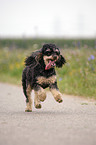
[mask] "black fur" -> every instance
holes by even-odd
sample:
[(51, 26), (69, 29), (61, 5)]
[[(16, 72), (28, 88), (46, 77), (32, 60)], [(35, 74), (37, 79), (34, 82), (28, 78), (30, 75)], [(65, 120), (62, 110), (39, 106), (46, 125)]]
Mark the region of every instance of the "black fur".
[[(53, 66), (47, 70), (45, 70), (46, 65), (44, 60), (44, 56), (48, 56), (48, 57), (52, 56), (52, 59), (55, 60), (56, 67), (62, 67), (65, 62), (66, 62), (65, 58), (61, 55), (59, 50), (56, 46), (55, 44), (44, 44), (42, 49), (41, 49), (38, 51), (32, 53), (31, 56), (27, 57), (25, 61), (25, 66), (26, 66), (24, 70), (23, 69), (22, 77), (22, 81), (23, 91), (26, 97), (26, 102), (28, 102), (28, 97), (26, 91), (28, 85), (32, 86), (31, 87), (31, 89), (38, 90), (39, 86), (43, 88), (44, 89), (48, 87), (50, 88), (54, 88), (58, 89), (57, 85), (57, 81), (54, 82), (56, 83), (50, 84), (48, 83), (38, 84), (37, 79), (37, 77), (44, 76), (42, 77), (48, 78), (52, 76), (56, 75), (55, 68)], [(57, 59), (58, 57), (58, 61)]]
[(56, 62), (56, 67), (60, 67), (59, 68), (63, 66), (64, 63), (66, 63), (66, 60), (65, 59), (61, 54), (59, 58)]

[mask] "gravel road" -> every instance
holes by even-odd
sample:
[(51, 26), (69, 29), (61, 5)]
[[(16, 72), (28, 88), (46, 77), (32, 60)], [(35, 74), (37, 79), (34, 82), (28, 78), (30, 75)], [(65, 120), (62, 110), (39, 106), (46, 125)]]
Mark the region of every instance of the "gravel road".
[(64, 95), (63, 96), (64, 101), (60, 104), (56, 102), (50, 92), (47, 93), (47, 99), (42, 104), (42, 109), (38, 110), (33, 107), (33, 112), (24, 112), (25, 108), (25, 100), (24, 96), (22, 92), (22, 88), (16, 86), (0, 83), (0, 145), (53, 145), (96, 145), (96, 101), (88, 100), (81, 98), (72, 96)]

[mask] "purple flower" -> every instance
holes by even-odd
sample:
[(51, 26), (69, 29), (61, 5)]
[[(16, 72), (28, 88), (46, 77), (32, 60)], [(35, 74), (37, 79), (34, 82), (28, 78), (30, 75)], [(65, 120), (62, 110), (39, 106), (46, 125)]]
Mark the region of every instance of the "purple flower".
[(91, 55), (90, 57), (93, 61), (95, 59), (94, 55)]
[(60, 76), (59, 81), (62, 81), (62, 78)]
[(92, 59), (89, 57), (88, 60), (89, 61)]
[(96, 58), (94, 57), (96, 56), (92, 55), (88, 58), (88, 61), (93, 60)]

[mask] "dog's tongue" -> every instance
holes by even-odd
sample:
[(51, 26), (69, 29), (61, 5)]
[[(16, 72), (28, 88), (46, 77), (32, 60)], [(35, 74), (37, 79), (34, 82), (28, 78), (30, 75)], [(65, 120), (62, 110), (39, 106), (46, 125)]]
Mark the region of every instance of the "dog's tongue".
[(47, 70), (55, 66), (55, 61), (51, 61), (51, 59), (48, 64), (47, 66), (46, 64), (45, 70)]

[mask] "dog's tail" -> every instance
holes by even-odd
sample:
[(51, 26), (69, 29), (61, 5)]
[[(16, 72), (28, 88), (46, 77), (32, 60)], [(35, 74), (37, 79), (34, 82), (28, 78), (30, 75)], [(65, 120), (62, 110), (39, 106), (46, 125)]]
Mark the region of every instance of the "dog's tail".
[(27, 99), (28, 97), (27, 98), (26, 86), (26, 67), (23, 71), (22, 76), (22, 83), (24, 95), (25, 95)]

